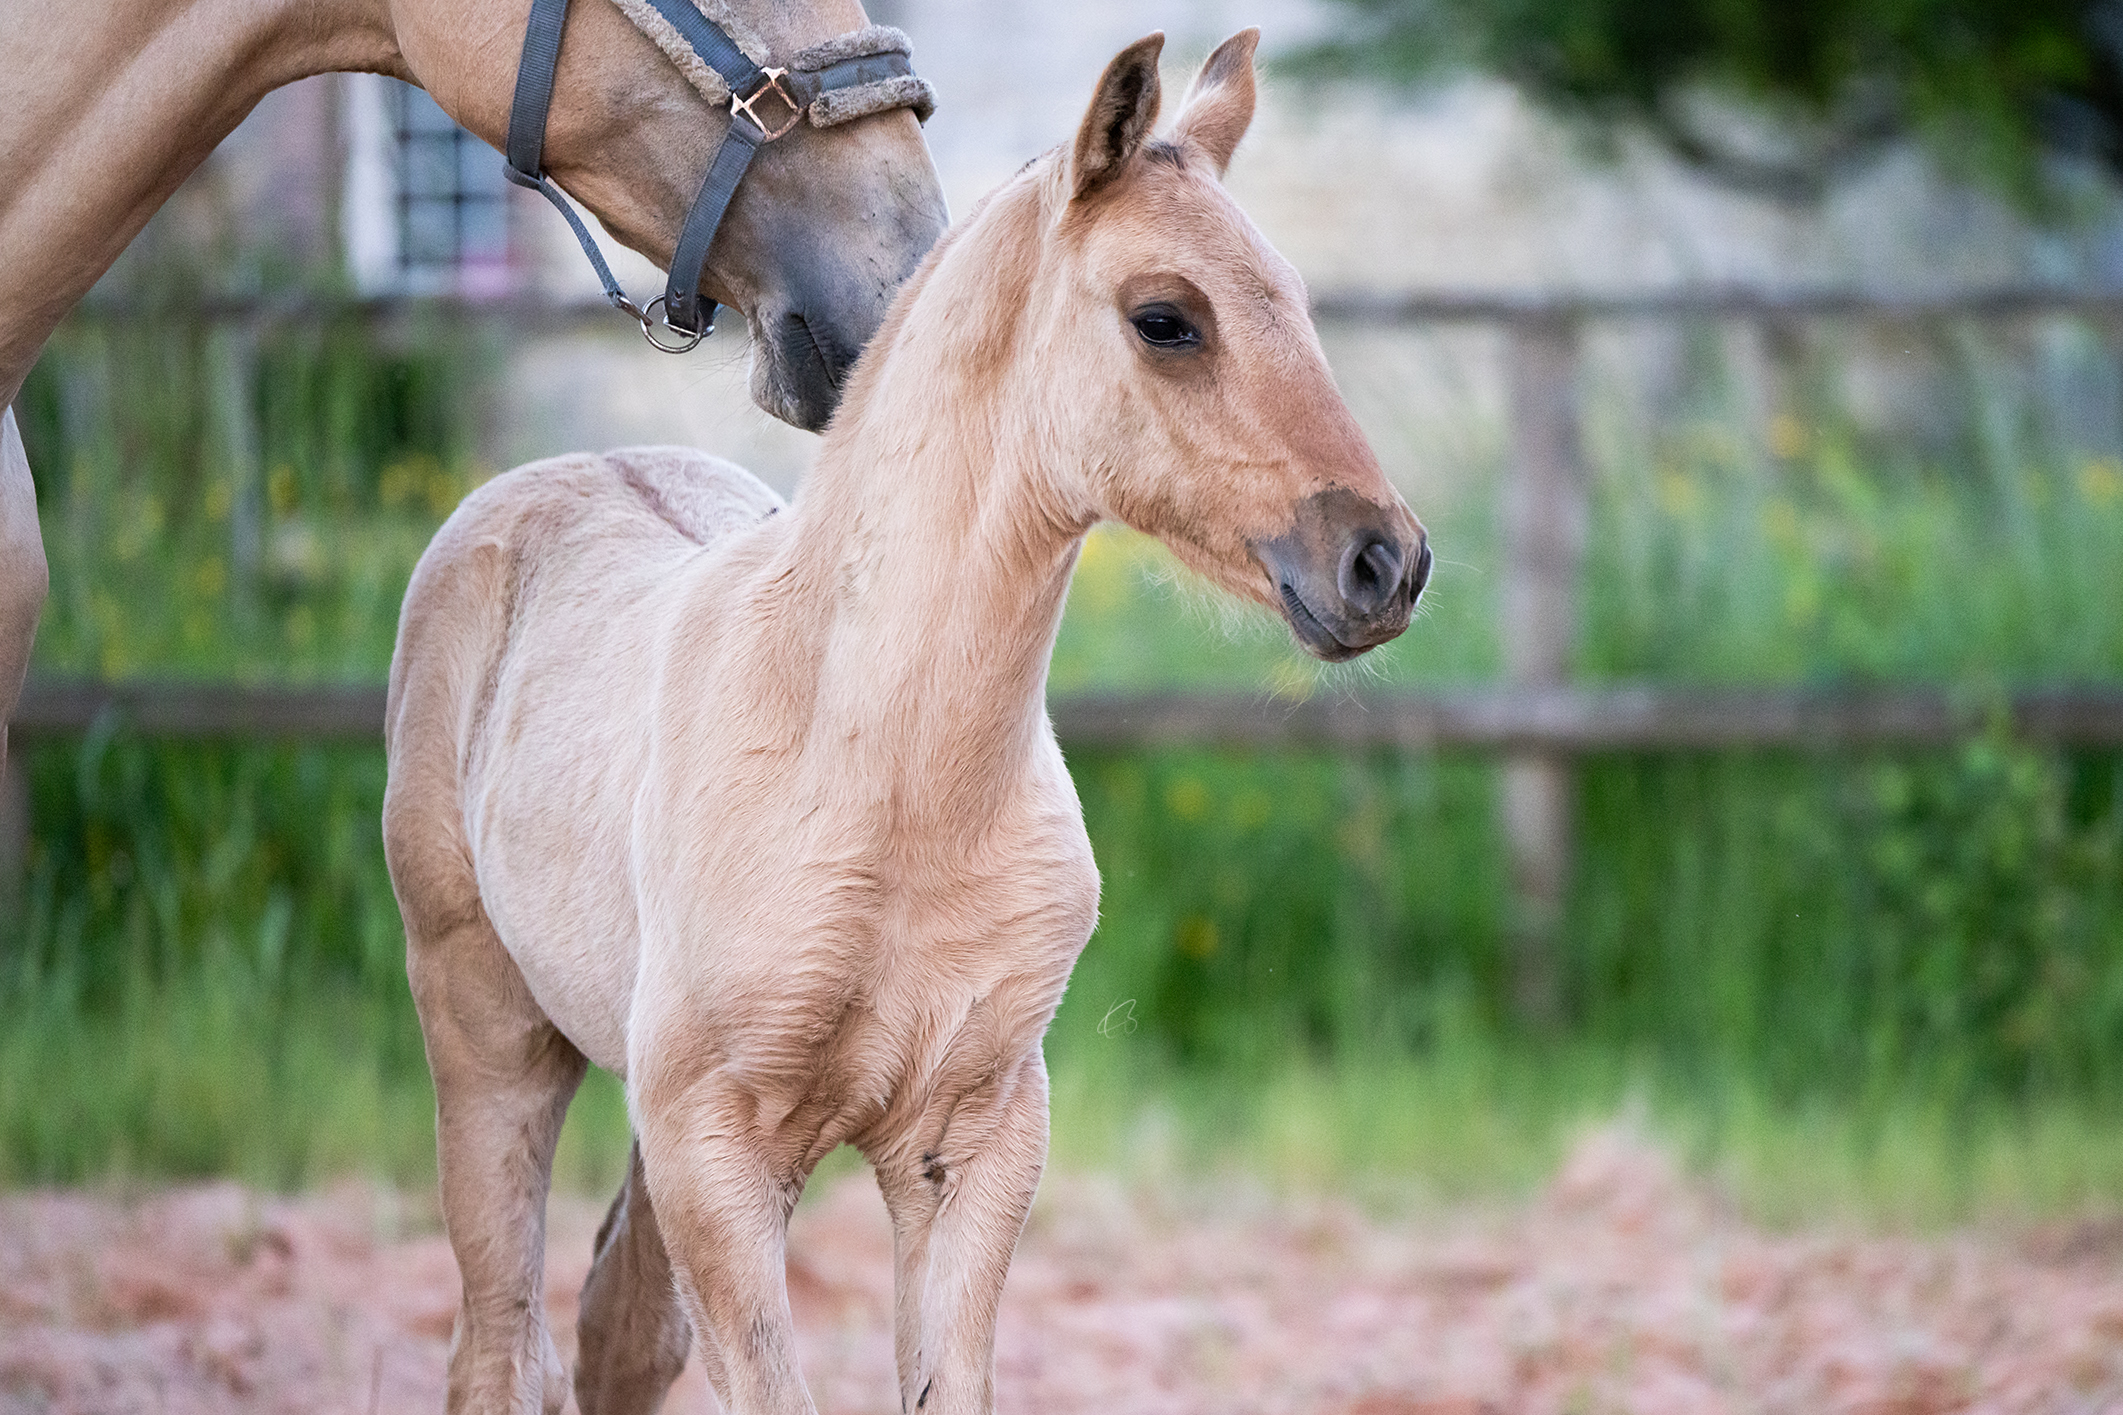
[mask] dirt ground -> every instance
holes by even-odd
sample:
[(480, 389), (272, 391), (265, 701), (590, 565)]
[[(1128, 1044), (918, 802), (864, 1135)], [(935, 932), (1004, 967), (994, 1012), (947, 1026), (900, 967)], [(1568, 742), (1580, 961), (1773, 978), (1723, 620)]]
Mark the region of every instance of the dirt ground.
[[(2095, 1223), (1925, 1239), (1752, 1230), (1626, 1132), (1588, 1138), (1543, 1193), (1521, 1205), (1378, 1222), (1345, 1202), (1275, 1200), (1244, 1186), (1160, 1196), (1084, 1179), (1050, 1178), (1013, 1268), (998, 1340), (999, 1408), (1014, 1415), (1232, 1415), (1476, 1415), (1480, 1412), (1810, 1412), (2123, 1411), (2123, 1224)], [(0, 1196), (0, 1412), (301, 1412), (312, 1415), (438, 1410), (457, 1280), (448, 1245), (404, 1200), (360, 1188), (280, 1200), (221, 1184), (170, 1190), (130, 1202), (66, 1192)], [(889, 1232), (874, 1187), (863, 1176), (842, 1181), (800, 1208), (792, 1233), (791, 1288), (810, 1388), (825, 1415), (897, 1412), (891, 1367)], [(565, 1356), (598, 1209), (588, 1200), (554, 1204), (547, 1306)], [(715, 1411), (697, 1368), (689, 1368), (667, 1410)]]

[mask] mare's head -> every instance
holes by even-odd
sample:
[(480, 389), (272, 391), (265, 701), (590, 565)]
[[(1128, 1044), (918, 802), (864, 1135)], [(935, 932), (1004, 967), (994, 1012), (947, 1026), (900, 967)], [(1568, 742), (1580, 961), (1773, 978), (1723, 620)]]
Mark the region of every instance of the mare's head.
[[(1117, 519), (1160, 538), (1195, 572), (1282, 615), (1305, 650), (1330, 662), (1351, 658), (1403, 632), (1432, 563), (1424, 530), (1385, 475), (1337, 390), (1312, 324), (1304, 285), (1227, 194), (1221, 176), (1253, 116), (1255, 30), (1228, 39), (1205, 63), (1168, 134), (1151, 136), (1159, 110), (1158, 35), (1136, 43), (1109, 64), (1072, 145), (1031, 168), (990, 202), (1006, 236), (1000, 263), (1021, 271), (1021, 289), (997, 291), (995, 305), (1019, 308), (1016, 367), (1028, 377), (1063, 514)], [(985, 210), (963, 238), (977, 244)]]
[[(806, 121), (761, 149), (739, 186), (710, 251), (701, 290), (745, 315), (754, 340), (751, 394), (762, 409), (801, 428), (821, 428), (836, 407), (845, 375), (878, 326), (900, 284), (917, 266), (947, 224), (944, 200), (915, 116), (901, 107), (821, 130)], [(580, 0), (570, 6), (544, 148), (546, 168), (563, 188), (595, 212), (612, 235), (667, 270), (685, 217), (731, 118), (727, 106), (713, 109), (670, 60), (610, 0)], [(458, 121), (499, 148), (504, 144), (529, 0), (391, 0), (404, 67)], [(706, 7), (742, 42), (774, 63), (868, 23), (857, 0), (713, 0)]]

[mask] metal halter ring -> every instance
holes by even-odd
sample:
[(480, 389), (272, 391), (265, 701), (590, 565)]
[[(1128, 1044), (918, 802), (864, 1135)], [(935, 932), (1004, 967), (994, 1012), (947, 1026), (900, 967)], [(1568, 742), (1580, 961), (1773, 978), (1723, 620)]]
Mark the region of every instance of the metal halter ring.
[[(638, 320), (644, 337), (651, 346), (665, 353), (680, 354), (689, 352), (715, 331), (712, 318), (705, 327), (697, 331), (686, 331), (671, 324), (668, 317), (656, 318), (658, 308), (667, 304), (667, 295), (658, 295), (643, 309), (628, 309)], [(659, 325), (684, 339), (684, 343), (666, 343), (658, 337), (656, 330)]]
[[(762, 142), (770, 142), (784, 135), (798, 124), (804, 116), (804, 109), (782, 85), (788, 71), (781, 67), (767, 67), (760, 70), (765, 80), (748, 95), (740, 96), (733, 91), (731, 98), (732, 117), (742, 114), (759, 130)], [(771, 91), (789, 110), (789, 116), (780, 126), (772, 128), (759, 116), (753, 105)]]

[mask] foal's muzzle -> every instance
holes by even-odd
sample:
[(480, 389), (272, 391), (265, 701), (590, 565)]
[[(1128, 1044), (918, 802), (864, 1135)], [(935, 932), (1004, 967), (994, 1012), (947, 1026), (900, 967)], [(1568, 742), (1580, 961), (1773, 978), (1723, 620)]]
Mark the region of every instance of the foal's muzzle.
[(1425, 532), (1403, 506), (1384, 507), (1339, 487), (1313, 495), (1300, 503), (1290, 532), (1255, 545), (1256, 552), (1275, 585), (1286, 620), (1306, 651), (1329, 662), (1346, 661), (1403, 633), (1431, 573), (1432, 555)]

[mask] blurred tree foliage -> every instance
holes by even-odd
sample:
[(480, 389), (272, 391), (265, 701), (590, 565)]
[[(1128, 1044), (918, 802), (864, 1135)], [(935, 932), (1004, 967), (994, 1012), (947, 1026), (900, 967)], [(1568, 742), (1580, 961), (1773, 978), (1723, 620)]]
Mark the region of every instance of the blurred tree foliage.
[(2047, 156), (2091, 158), (2123, 172), (2123, 0), (1336, 0), (1347, 24), (1296, 61), (1313, 72), (1355, 72), (1415, 83), (1469, 67), (1501, 74), (1546, 107), (1610, 133), (1626, 127), (1651, 132), (1677, 153), (1728, 183), (1789, 198), (1807, 198), (1904, 135), (1923, 136), (1958, 173), (1995, 180), (2026, 200), (2047, 192)]

